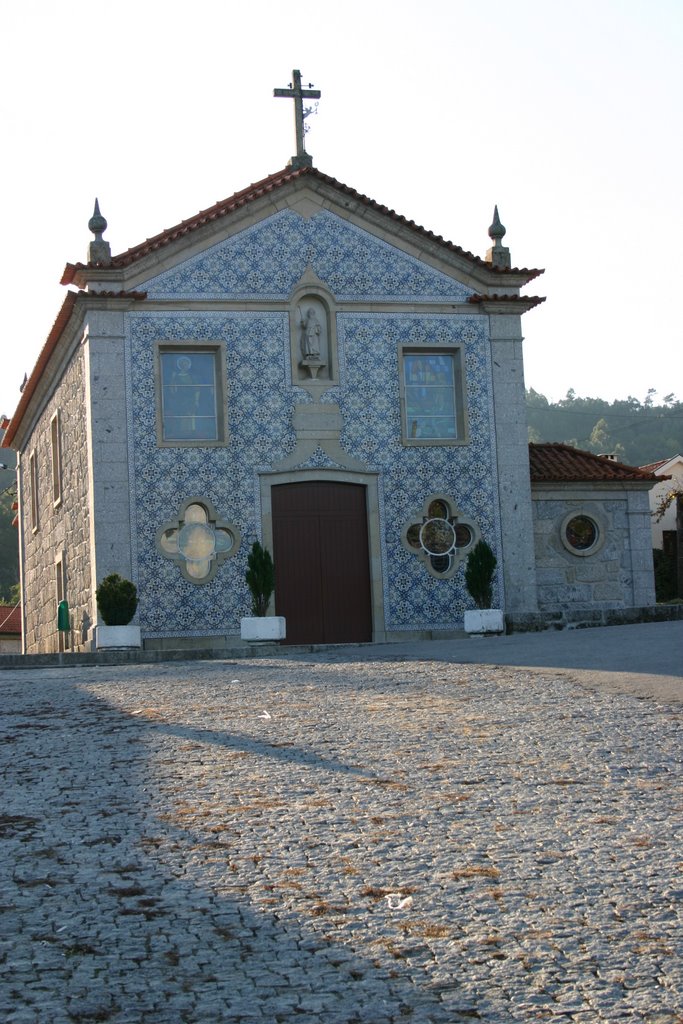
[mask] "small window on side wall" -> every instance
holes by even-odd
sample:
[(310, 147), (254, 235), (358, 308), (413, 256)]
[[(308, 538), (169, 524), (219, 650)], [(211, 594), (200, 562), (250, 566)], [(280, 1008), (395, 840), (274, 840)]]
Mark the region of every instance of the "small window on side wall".
[(37, 532), (40, 524), (39, 520), (38, 473), (38, 468), (36, 451), (34, 450), (30, 453), (29, 460), (29, 474), (31, 494), (31, 528), (33, 533)]
[(168, 445), (215, 445), (225, 442), (224, 388), (223, 383), (225, 378), (221, 348), (215, 347), (200, 347), (160, 346), (158, 352), (158, 414), (160, 443)]
[(405, 445), (425, 445), (462, 444), (467, 442), (465, 406), (462, 366), (462, 356), (460, 347), (426, 349), (418, 349), (403, 347), (401, 351), (401, 392), (403, 439)]
[(53, 504), (56, 509), (61, 504), (62, 498), (62, 469), (61, 436), (60, 415), (58, 410), (53, 416), (51, 420), (51, 456), (52, 488)]

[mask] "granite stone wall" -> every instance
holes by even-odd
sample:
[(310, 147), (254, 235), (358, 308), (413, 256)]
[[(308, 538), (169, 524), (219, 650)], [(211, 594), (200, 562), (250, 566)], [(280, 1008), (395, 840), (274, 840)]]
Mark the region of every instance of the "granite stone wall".
[[(641, 550), (633, 546), (641, 534), (649, 541), (646, 492), (630, 492), (624, 489), (611, 495), (605, 492), (583, 493), (572, 497), (560, 492), (533, 493), (534, 526), (539, 610), (547, 612), (565, 612), (573, 609), (592, 608), (596, 610), (627, 608), (654, 604), (652, 561), (651, 550)], [(588, 516), (596, 522), (600, 533), (600, 540), (593, 553), (575, 554), (562, 542), (562, 527), (571, 514)]]
[[(62, 559), (72, 630), (68, 643), (76, 649), (83, 647), (93, 616), (91, 604), (90, 533), (88, 489), (87, 429), (84, 396), (84, 351), (79, 348), (42, 413), (32, 434), (29, 448), (21, 453), (21, 507), (24, 540), (23, 591), (28, 595), (25, 611), (25, 644), (27, 653), (47, 653), (59, 650), (59, 634), (57, 628), (57, 560)], [(53, 491), (51, 422), (56, 411), (59, 415), (61, 442), (61, 500), (55, 505)], [(37, 468), (39, 527), (35, 532), (31, 529), (32, 484), (28, 457), (35, 450)]]

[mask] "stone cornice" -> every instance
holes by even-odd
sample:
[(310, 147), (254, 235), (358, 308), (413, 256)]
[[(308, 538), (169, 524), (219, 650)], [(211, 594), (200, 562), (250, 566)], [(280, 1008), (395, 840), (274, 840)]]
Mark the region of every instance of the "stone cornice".
[(492, 315), (519, 315), (524, 313), (546, 301), (545, 297), (535, 296), (516, 296), (493, 294), (491, 295), (475, 295), (470, 297), (469, 302), (480, 307), (484, 313)]

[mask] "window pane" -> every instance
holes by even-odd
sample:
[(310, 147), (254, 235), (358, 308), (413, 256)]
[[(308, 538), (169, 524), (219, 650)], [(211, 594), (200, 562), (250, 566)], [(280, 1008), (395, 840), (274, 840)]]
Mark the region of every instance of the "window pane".
[(444, 501), (440, 499), (437, 499), (429, 505), (428, 512), (429, 517), (433, 519), (435, 518), (448, 519), (449, 510), (448, 507)]
[(578, 550), (583, 551), (587, 550), (593, 546), (596, 542), (598, 537), (598, 532), (596, 524), (587, 516), (579, 515), (571, 519), (566, 527), (566, 536), (570, 546)]
[(404, 355), (404, 391), (408, 439), (457, 439), (455, 387), (454, 355), (450, 353), (433, 353), (417, 354), (413, 353)]
[(426, 416), (418, 416), (408, 418), (408, 437), (416, 439), (424, 438), (433, 439), (457, 439), (456, 425), (453, 417), (448, 419)]
[(175, 351), (161, 353), (162, 404), (163, 440), (218, 440), (216, 363), (214, 352)]
[(163, 385), (202, 384), (213, 384), (215, 375), (215, 358), (213, 352), (194, 352), (179, 351), (175, 352), (165, 352), (161, 354), (162, 370), (162, 381)]
[(464, 524), (459, 523), (455, 525), (456, 541), (456, 547), (463, 548), (472, 542), (472, 532), (469, 527)]
[(408, 528), (407, 535), (407, 540), (411, 547), (418, 549), (421, 549), (420, 534), (420, 526), (417, 524), (413, 524)]
[(217, 426), (215, 418), (210, 417), (184, 416), (180, 417), (166, 416), (164, 420), (164, 440), (217, 440)]
[(444, 385), (453, 383), (453, 354), (444, 353), (444, 354), (407, 354), (404, 359), (406, 378), (406, 384)]

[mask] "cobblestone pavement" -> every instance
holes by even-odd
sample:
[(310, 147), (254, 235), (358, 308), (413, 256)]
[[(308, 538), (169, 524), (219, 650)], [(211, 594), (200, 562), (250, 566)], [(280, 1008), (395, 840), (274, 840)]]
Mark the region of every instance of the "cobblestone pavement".
[(548, 1021), (681, 1024), (683, 999), (682, 706), (586, 690), (565, 674), (427, 660), (381, 661), (339, 652), (264, 660), (5, 672), (0, 676), (2, 764), (0, 954), (0, 1019), (12, 1024), (249, 1022), (253, 1024), (365, 1024)]

